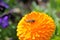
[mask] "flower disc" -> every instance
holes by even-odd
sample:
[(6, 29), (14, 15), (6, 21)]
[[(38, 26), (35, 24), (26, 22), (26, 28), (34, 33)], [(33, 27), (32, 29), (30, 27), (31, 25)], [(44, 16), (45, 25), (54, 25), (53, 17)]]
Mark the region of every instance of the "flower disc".
[(51, 17), (44, 13), (36, 12), (32, 12), (30, 13), (25, 15), (18, 24), (17, 27), (17, 35), (20, 40), (50, 40), (51, 36), (52, 36), (54, 31), (55, 31), (55, 25), (54, 21)]

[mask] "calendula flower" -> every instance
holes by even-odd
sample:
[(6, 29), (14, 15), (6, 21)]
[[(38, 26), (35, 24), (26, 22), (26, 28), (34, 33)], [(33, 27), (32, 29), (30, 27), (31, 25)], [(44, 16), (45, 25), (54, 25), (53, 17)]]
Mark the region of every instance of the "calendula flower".
[(52, 36), (54, 31), (55, 31), (55, 25), (54, 21), (51, 17), (44, 13), (36, 12), (32, 12), (24, 16), (18, 24), (17, 27), (17, 35), (20, 40), (50, 40), (51, 36)]

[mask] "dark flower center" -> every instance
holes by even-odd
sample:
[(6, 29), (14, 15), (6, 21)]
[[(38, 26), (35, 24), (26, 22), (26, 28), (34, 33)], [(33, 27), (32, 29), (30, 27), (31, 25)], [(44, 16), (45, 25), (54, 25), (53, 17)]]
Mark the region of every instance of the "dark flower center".
[(0, 11), (3, 12), (5, 11), (5, 7), (0, 5)]

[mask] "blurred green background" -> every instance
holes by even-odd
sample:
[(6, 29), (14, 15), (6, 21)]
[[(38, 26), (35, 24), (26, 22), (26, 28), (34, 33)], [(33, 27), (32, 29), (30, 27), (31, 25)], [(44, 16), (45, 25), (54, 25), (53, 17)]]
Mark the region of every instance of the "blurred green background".
[[(5, 10), (3, 8), (4, 12), (1, 12), (2, 9), (1, 9), (1, 6), (0, 6), (0, 17), (3, 17), (4, 15), (8, 15), (10, 17), (8, 18), (9, 20), (8, 20), (9, 25), (6, 28), (3, 28), (2, 26), (0, 26), (0, 40), (18, 40), (17, 36), (16, 36), (16, 28), (17, 28), (17, 25), (20, 20), (26, 14), (32, 11), (43, 12), (49, 15), (50, 16), (54, 19), (56, 26), (56, 29), (52, 37), (51, 40), (60, 40), (60, 0), (3, 0), (3, 2), (5, 2), (6, 4), (8, 4), (9, 8), (5, 8)], [(3, 19), (4, 21), (6, 20)], [(0, 25), (2, 25), (0, 24)], [(1, 3), (0, 3), (1, 4)], [(4, 7), (5, 7), (5, 6)]]

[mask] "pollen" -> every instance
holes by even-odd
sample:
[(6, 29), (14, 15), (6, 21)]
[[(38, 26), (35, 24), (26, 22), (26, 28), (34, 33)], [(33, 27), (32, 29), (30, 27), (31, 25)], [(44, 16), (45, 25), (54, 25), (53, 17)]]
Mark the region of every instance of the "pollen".
[(19, 22), (17, 26), (17, 35), (19, 39), (20, 40), (50, 40), (54, 32), (56, 27), (55, 28), (55, 23), (53, 19), (51, 19), (53, 18), (44, 13), (38, 12), (32, 12), (27, 14), (19, 21)]

